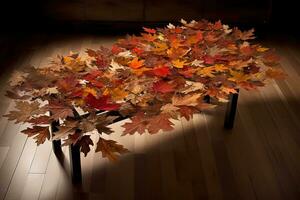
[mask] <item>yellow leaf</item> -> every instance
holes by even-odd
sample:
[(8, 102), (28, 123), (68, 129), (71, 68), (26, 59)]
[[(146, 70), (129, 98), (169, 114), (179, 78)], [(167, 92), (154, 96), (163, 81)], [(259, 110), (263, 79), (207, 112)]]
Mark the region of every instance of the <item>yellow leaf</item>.
[(241, 82), (246, 81), (250, 79), (250, 76), (248, 75), (246, 75), (242, 72), (231, 70), (230, 69), (230, 74), (233, 76), (230, 78), (228, 78), (228, 80), (236, 82)]
[(168, 45), (166, 43), (162, 42), (154, 42), (155, 48), (152, 50), (156, 52), (164, 51), (168, 49)]
[(116, 88), (112, 90), (111, 93), (112, 98), (114, 101), (123, 100), (128, 94), (127, 92), (119, 88)]
[(184, 61), (180, 61), (178, 58), (177, 60), (173, 60), (172, 63), (174, 67), (179, 68), (183, 68), (185, 64), (186, 66), (188, 63), (187, 62), (183, 60)]
[(228, 67), (227, 67), (222, 64), (217, 64), (213, 66), (215, 71), (220, 72), (225, 72), (223, 71), (228, 70)]
[(264, 52), (269, 50), (269, 48), (259, 47), (257, 49), (258, 52)]
[(208, 77), (215, 77), (214, 73), (213, 75), (214, 67), (215, 66), (210, 66), (212, 67), (204, 67), (199, 69), (197, 73), (199, 75), (203, 77), (207, 76)]
[(85, 97), (89, 95), (87, 94), (91, 94), (95, 97), (97, 97), (97, 91), (93, 88), (87, 87), (83, 89), (83, 96)]

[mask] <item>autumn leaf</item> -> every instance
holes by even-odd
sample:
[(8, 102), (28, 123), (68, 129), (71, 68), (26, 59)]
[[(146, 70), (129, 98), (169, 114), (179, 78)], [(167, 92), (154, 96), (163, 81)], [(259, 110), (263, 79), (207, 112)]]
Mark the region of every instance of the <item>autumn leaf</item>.
[(128, 153), (130, 151), (122, 146), (123, 145), (117, 144), (117, 142), (116, 141), (103, 139), (104, 138), (99, 137), (99, 139), (97, 143), (96, 152), (101, 152), (103, 158), (107, 158), (111, 161), (116, 161), (118, 158), (120, 154)]
[(11, 76), (9, 80), (10, 87), (11, 85), (12, 87), (20, 85), (25, 82), (26, 78), (28, 75), (28, 73), (26, 73), (18, 71), (14, 71)]
[(81, 134), (78, 132), (73, 133), (75, 134), (70, 134), (69, 133), (68, 138), (64, 139), (63, 142), (62, 146), (75, 145), (78, 141), (80, 138)]
[(47, 138), (49, 141), (50, 137), (50, 134), (48, 125), (47, 127), (37, 126), (33, 126), (32, 128), (28, 128), (22, 131), (21, 132), (25, 134), (29, 137), (36, 136), (32, 139), (35, 139), (37, 144), (38, 145), (43, 144)]
[(26, 100), (30, 98), (30, 96), (28, 95), (19, 95), (17, 91), (13, 91), (7, 90), (5, 96), (6, 96), (12, 99), (19, 100)]
[(161, 111), (163, 111), (160, 113), (166, 114), (173, 118), (173, 119), (177, 119), (178, 113), (179, 108), (170, 103), (167, 104), (161, 107)]
[(143, 27), (144, 31), (148, 33), (155, 34), (156, 32), (156, 30), (155, 29), (151, 29), (149, 28)]
[(90, 146), (93, 146), (94, 144), (90, 137), (90, 135), (85, 135), (83, 136), (79, 139), (77, 143), (80, 147), (80, 151), (85, 154), (84, 155), (84, 156), (88, 156), (87, 155), (90, 150)]
[(10, 113), (2, 116), (7, 117), (8, 117), (9, 120), (16, 120), (15, 124), (16, 123), (27, 122), (32, 117), (35, 115), (43, 114), (47, 111), (42, 108), (40, 108), (40, 104), (39, 103), (35, 101), (31, 103), (30, 103), (26, 101), (18, 101), (17, 100), (15, 108), (18, 110), (10, 111)]
[(173, 130), (173, 125), (174, 125), (170, 120), (168, 115), (166, 114), (161, 114), (154, 116), (149, 119), (149, 123), (147, 127), (148, 132), (151, 134), (155, 134), (159, 132), (161, 130), (165, 131), (169, 131)]
[(186, 61), (182, 60), (183, 61), (179, 60), (172, 60), (172, 65), (177, 68), (183, 68), (185, 64), (186, 65), (187, 65)]
[(144, 113), (141, 112), (135, 115), (135, 116), (131, 118), (131, 122), (127, 122), (122, 125), (123, 129), (124, 127), (125, 129), (122, 135), (124, 135), (128, 134), (132, 135), (136, 132), (140, 133), (138, 134), (143, 134), (145, 131), (149, 123), (145, 117)]
[(206, 67), (202, 68), (197, 71), (197, 74), (203, 77), (211, 77), (209, 78), (215, 77), (214, 72), (215, 68), (212, 66), (210, 67)]
[(89, 94), (85, 99), (85, 102), (90, 106), (93, 108), (100, 110), (105, 110), (107, 111), (112, 110), (116, 110), (121, 106), (118, 104), (112, 103), (109, 96), (103, 96), (97, 99), (93, 95)]
[(27, 121), (27, 122), (35, 125), (40, 124), (48, 124), (52, 121), (51, 120), (50, 116), (48, 116), (44, 115), (44, 116), (33, 117), (33, 118)]
[(64, 119), (68, 117), (74, 117), (73, 111), (72, 108), (58, 101), (50, 101), (48, 105), (45, 106), (45, 110), (46, 108), (51, 114), (51, 119), (55, 120)]
[(136, 57), (131, 61), (129, 63), (129, 67), (134, 68), (132, 69), (137, 69), (142, 67), (144, 64), (144, 60), (138, 60), (138, 58)]
[(70, 134), (74, 134), (76, 130), (78, 123), (78, 121), (65, 121), (64, 124), (58, 127), (60, 129), (56, 132), (54, 132), (54, 135), (52, 139), (55, 140), (61, 139), (69, 135)]
[(180, 117), (184, 117), (187, 121), (193, 118), (193, 114), (197, 112), (198, 110), (196, 108), (189, 106), (179, 106), (179, 110), (178, 110), (180, 114)]
[(176, 96), (176, 95), (172, 97), (172, 104), (175, 106), (196, 106), (198, 104), (198, 100), (201, 96), (201, 94), (197, 93), (193, 93), (195, 94), (189, 94), (182, 96)]
[(173, 87), (175, 86), (167, 82), (160, 80), (162, 81), (159, 81), (153, 84), (153, 89), (155, 92), (166, 93), (173, 92), (175, 88)]
[(154, 68), (152, 71), (155, 76), (164, 77), (168, 76), (169, 74), (170, 76), (170, 71), (169, 67), (165, 66), (162, 67)]

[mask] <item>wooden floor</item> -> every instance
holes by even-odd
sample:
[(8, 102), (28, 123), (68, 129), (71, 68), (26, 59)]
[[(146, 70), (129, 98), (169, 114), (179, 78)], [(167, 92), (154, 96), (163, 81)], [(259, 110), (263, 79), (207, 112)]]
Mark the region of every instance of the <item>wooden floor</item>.
[[(300, 199), (300, 47), (290, 38), (284, 40), (279, 36), (279, 40), (275, 39), (262, 40), (263, 43), (276, 48), (282, 57), (282, 65), (289, 75), (288, 80), (273, 82), (259, 91), (249, 92), (242, 90), (239, 98), (237, 115), (234, 129), (230, 131), (223, 131), (224, 105), (213, 111), (197, 115), (189, 122), (184, 120), (176, 122), (176, 130), (151, 136), (146, 134), (120, 137), (121, 130), (120, 123), (112, 126), (116, 133), (108, 137), (116, 140), (130, 149), (131, 153), (121, 158), (117, 163), (113, 164), (102, 158), (100, 153), (91, 153), (86, 157), (82, 156), (83, 183), (81, 187), (72, 187), (69, 176), (68, 152), (65, 148), (65, 162), (60, 164), (52, 151), (50, 142), (37, 147), (32, 139), (28, 139), (20, 132), (26, 125), (16, 125), (5, 118), (0, 117), (0, 199), (99, 199), (118, 200), (135, 199), (139, 200), (176, 199), (182, 200), (203, 199), (224, 199), (295, 200)], [(4, 97), (5, 85), (12, 69), (21, 68), (29, 64), (39, 66), (47, 62), (47, 57), (62, 53), (67, 53), (71, 50), (76, 51), (82, 51), (86, 48), (97, 48), (100, 44), (109, 45), (117, 37), (111, 37), (83, 35), (74, 36), (66, 35), (36, 35), (21, 43), (9, 55), (5, 48), (1, 48), (0, 57), (2, 72), (0, 76), (0, 112), (1, 116), (13, 107), (11, 101)]]

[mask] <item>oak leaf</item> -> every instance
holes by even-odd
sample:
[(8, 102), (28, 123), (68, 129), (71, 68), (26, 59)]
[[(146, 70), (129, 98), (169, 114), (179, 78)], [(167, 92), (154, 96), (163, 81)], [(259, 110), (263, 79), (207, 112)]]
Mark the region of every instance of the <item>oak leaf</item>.
[(96, 152), (100, 152), (102, 153), (102, 157), (107, 158), (111, 161), (116, 161), (121, 153), (122, 154), (129, 152), (129, 150), (123, 147), (123, 146), (119, 144), (118, 145), (116, 141), (103, 139), (104, 138), (99, 137), (99, 139), (97, 143)]

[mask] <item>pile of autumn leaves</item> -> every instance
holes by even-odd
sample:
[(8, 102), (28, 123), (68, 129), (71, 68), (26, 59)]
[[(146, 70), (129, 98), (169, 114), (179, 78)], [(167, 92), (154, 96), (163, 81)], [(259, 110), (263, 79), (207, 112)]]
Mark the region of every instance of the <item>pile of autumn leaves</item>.
[[(97, 134), (96, 152), (101, 151), (103, 156), (111, 160), (116, 160), (118, 155), (129, 151), (114, 141), (103, 138), (103, 134), (111, 134), (112, 130), (108, 127), (117, 117), (109, 114), (116, 113), (124, 117), (128, 117), (132, 120), (123, 124), (124, 130), (122, 135), (147, 132), (153, 134), (163, 131), (169, 131), (173, 129), (172, 121), (183, 117), (187, 120), (192, 118), (193, 114), (215, 106), (204, 102), (203, 98), (208, 95), (215, 101), (226, 102), (230, 93), (236, 93), (238, 88), (250, 90), (264, 85), (267, 79), (283, 78), (284, 74), (279, 68), (278, 57), (269, 49), (257, 44), (249, 44), (248, 40), (254, 39), (253, 30), (243, 32), (236, 28), (232, 29), (220, 22), (211, 23), (205, 20), (188, 22), (181, 20), (182, 25), (176, 26), (170, 24), (165, 28), (150, 29), (146, 27), (140, 36), (129, 36), (116, 42), (110, 49), (102, 47), (96, 50), (88, 49), (84, 55), (72, 53), (66, 56), (58, 56), (52, 59), (49, 65), (38, 68), (30, 67), (21, 72), (15, 72), (10, 82), (11, 88), (6, 95), (15, 100), (16, 109), (5, 116), (17, 123), (28, 123), (32, 125), (21, 132), (34, 137), (37, 144), (44, 143), (46, 139), (63, 139), (63, 145), (78, 144), (85, 155), (90, 151), (90, 146), (95, 144), (91, 138), (91, 134)], [(49, 125), (55, 121), (59, 121), (58, 131), (52, 136), (49, 131)]]

